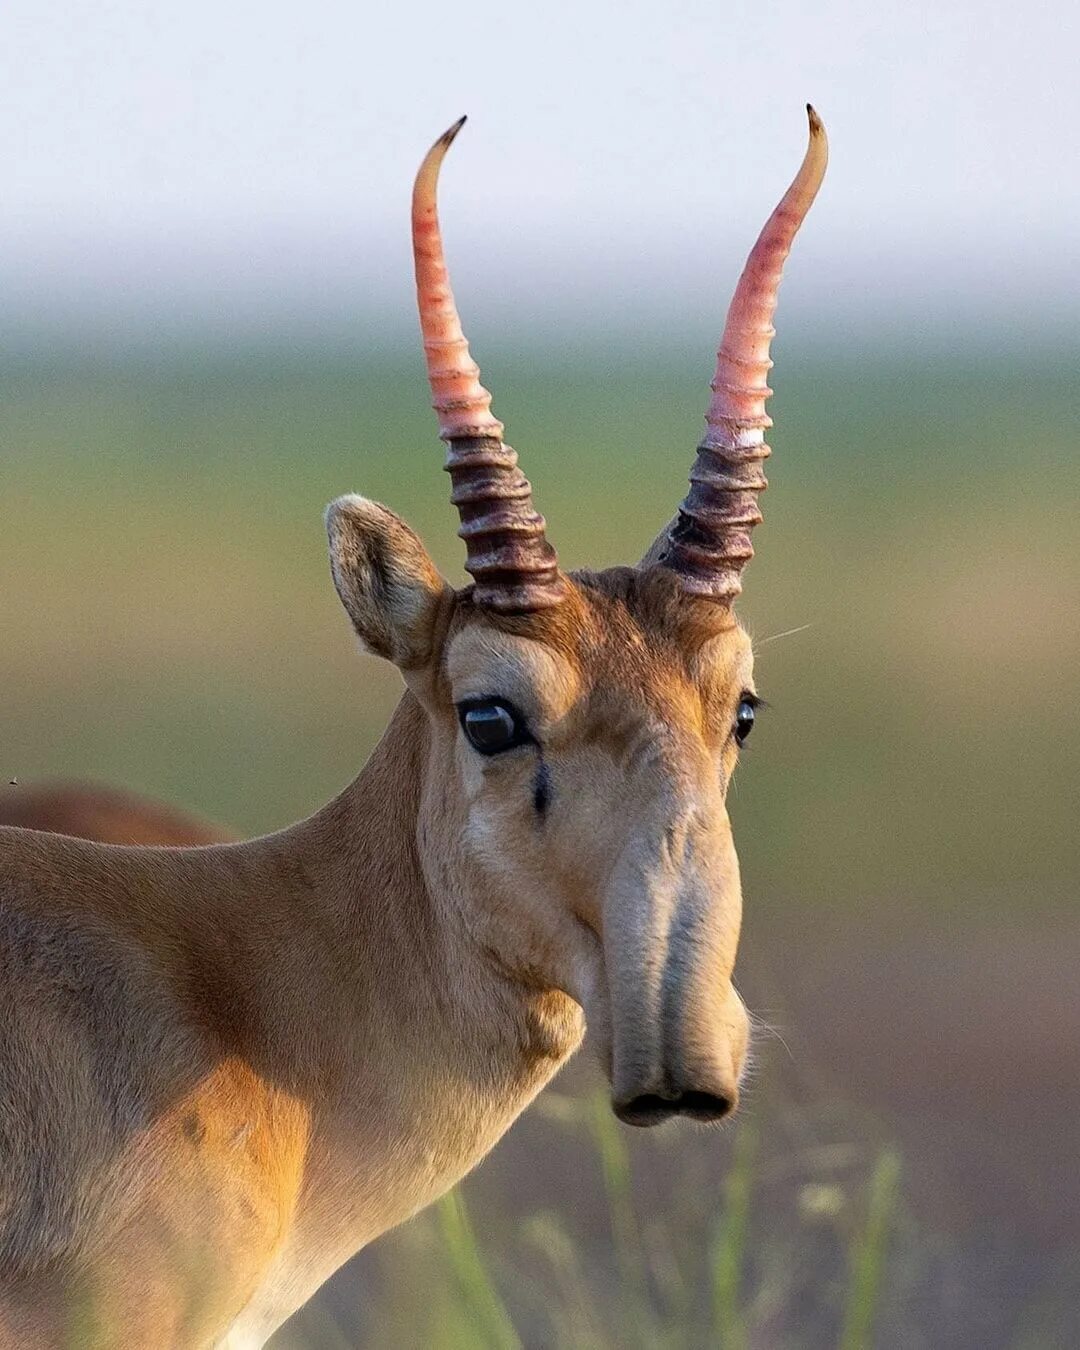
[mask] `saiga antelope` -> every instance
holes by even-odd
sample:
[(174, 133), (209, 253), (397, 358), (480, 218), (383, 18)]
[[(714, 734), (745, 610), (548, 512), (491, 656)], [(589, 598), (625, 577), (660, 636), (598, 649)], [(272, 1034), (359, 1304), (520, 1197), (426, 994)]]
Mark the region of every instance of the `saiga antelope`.
[(235, 838), (229, 831), (164, 804), (123, 790), (98, 784), (72, 782), (0, 789), (0, 824), (63, 834), (101, 842), (125, 844), (198, 845), (227, 842)]
[(473, 585), (457, 591), (441, 578), (418, 537), (389, 509), (358, 496), (340, 497), (326, 512), (333, 582), (363, 646), (398, 665), (406, 688), (386, 733), (355, 782), (316, 815), (280, 833), (245, 843), (187, 849), (111, 847), (28, 831), (0, 829), (0, 1338), (6, 1346), (200, 1346), (257, 1347), (351, 1254), (446, 1191), (482, 1157), (579, 1044), (587, 1021), (622, 1121), (649, 1126), (676, 1115), (714, 1122), (735, 1108), (749, 1021), (731, 981), (742, 910), (739, 871), (724, 797), (756, 708), (750, 644), (734, 613), (764, 479), (768, 353), (781, 267), (824, 174), (828, 148), (814, 111), (803, 166), (753, 248), (729, 309), (702, 440), (682, 506), (637, 566), (565, 574), (461, 334), (436, 216), (436, 177), (460, 122), (428, 152), (413, 188), (412, 223), (419, 310), (427, 365)]

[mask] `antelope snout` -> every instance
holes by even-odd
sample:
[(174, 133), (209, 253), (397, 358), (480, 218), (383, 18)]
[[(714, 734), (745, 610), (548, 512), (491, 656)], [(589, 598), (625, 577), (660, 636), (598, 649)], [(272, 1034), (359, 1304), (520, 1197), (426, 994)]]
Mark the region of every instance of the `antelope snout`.
[[(709, 1124), (733, 1114), (739, 1102), (739, 1085), (746, 1059), (750, 1022), (739, 997), (730, 986), (720, 1008), (714, 1008), (705, 1020), (673, 1018), (660, 1027), (657, 1038), (617, 1039), (613, 1066), (612, 1103), (615, 1114), (626, 1124), (643, 1127), (656, 1125), (677, 1116)], [(659, 1052), (654, 1055), (640, 1053), (650, 1039)]]
[(719, 1121), (735, 1111), (749, 1037), (749, 1018), (732, 981), (741, 913), (738, 865), (726, 812), (660, 798), (659, 825), (639, 827), (620, 858), (605, 905), (603, 943), (611, 1016), (610, 1072), (613, 1110), (627, 1125), (652, 1126), (677, 1115), (704, 1122)]

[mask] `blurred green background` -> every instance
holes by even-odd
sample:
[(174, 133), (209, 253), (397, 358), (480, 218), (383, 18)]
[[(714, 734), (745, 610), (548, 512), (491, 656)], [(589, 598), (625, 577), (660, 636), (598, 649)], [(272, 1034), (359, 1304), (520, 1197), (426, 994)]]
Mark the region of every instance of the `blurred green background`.
[[(822, 342), (805, 329), (776, 343), (772, 482), (740, 611), (758, 645), (758, 684), (771, 705), (745, 754), (732, 803), (747, 903), (742, 978), (750, 1003), (778, 1032), (762, 1034), (761, 1066), (739, 1129), (608, 1138), (597, 1124), (587, 1063), (563, 1078), (464, 1189), (488, 1273), (526, 1345), (836, 1345), (846, 1321), (874, 1170), (896, 1148), (902, 1175), (879, 1291), (877, 1345), (1067, 1346), (1079, 1338), (1076, 1005), (1080, 614), (1077, 350), (965, 339), (961, 355), (912, 341)], [(291, 349), (207, 342), (105, 351), (28, 344), (7, 354), (0, 400), (2, 588), (0, 779), (104, 778), (196, 808), (246, 834), (274, 829), (318, 807), (357, 773), (400, 692), (395, 671), (357, 652), (329, 581), (319, 512), (335, 494), (358, 489), (405, 514), (453, 579), (462, 559), (417, 350), (394, 336), (376, 345), (314, 340)], [(566, 565), (636, 560), (682, 495), (704, 404), (712, 356), (662, 337), (658, 349), (577, 339), (480, 357)], [(462, 1215), (444, 1210), (384, 1240), (336, 1279), (281, 1344), (512, 1345), (446, 1238)], [(731, 1237), (730, 1146), (753, 1142), (744, 1233)], [(736, 1251), (737, 1327), (702, 1292)]]
[[(1046, 923), (1070, 911), (1077, 863), (1075, 770), (1080, 742), (1075, 670), (1080, 651), (1076, 352), (997, 352), (981, 361), (881, 351), (858, 358), (813, 350), (808, 339), (779, 341), (772, 485), (741, 612), (759, 647), (758, 678), (772, 707), (749, 748), (735, 800), (749, 896), (824, 913), (875, 911), (908, 922), (945, 911), (978, 924), (1013, 912)], [(207, 349), (134, 357), (21, 358), (3, 376), (4, 765), (23, 776), (100, 775), (192, 804), (248, 833), (278, 827), (318, 805), (355, 774), (398, 694), (395, 672), (356, 654), (328, 580), (320, 512), (331, 497), (353, 489), (387, 502), (418, 528), (451, 578), (461, 578), (461, 552), (417, 354), (309, 349), (288, 356)], [(501, 353), (484, 368), (568, 566), (635, 561), (683, 495), (711, 365), (708, 353), (612, 351)]]

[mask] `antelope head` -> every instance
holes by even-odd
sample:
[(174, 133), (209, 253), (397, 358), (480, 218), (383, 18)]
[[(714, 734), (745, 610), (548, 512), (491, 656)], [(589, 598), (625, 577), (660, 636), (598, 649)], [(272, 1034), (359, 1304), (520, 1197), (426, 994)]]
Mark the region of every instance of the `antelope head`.
[(461, 121), (432, 146), (415, 181), (412, 222), (420, 320), (429, 377), (473, 585), (457, 590), (442, 579), (417, 536), (392, 511), (359, 497), (342, 497), (328, 509), (332, 570), (341, 599), (363, 643), (399, 666), (418, 709), (417, 850), (427, 888), (457, 915), (511, 982), (535, 991), (560, 991), (580, 1004), (611, 1081), (614, 1111), (628, 1124), (651, 1125), (677, 1114), (712, 1122), (734, 1110), (747, 1051), (748, 1016), (732, 981), (741, 917), (741, 888), (725, 796), (757, 707), (750, 642), (734, 612), (764, 480), (768, 352), (783, 260), (822, 180), (828, 155), (824, 128), (811, 108), (809, 147), (796, 178), (763, 229), (741, 276), (727, 317), (710, 402), (687, 497), (639, 564), (597, 572), (564, 573), (471, 358), (448, 281), (436, 209), (437, 173)]

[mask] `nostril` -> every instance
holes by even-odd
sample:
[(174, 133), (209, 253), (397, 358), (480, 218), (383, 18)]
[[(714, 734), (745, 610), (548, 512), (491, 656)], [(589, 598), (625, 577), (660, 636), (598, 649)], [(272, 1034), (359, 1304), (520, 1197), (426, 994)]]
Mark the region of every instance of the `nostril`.
[(613, 1109), (620, 1120), (627, 1124), (639, 1127), (655, 1126), (677, 1115), (703, 1122), (719, 1121), (731, 1113), (735, 1104), (731, 1098), (723, 1095), (691, 1090), (667, 1096), (651, 1093), (641, 1094), (623, 1102), (616, 1102)]
[(727, 1096), (697, 1091), (689, 1091), (682, 1094), (675, 1104), (678, 1112), (692, 1119), (708, 1122), (722, 1120), (734, 1110), (734, 1101)]
[(613, 1108), (617, 1117), (626, 1124), (641, 1127), (650, 1127), (661, 1123), (676, 1114), (676, 1106), (672, 1101), (652, 1093), (645, 1093), (623, 1102), (616, 1102)]
[(660, 1096), (658, 1092), (642, 1092), (635, 1098), (630, 1098), (624, 1102), (614, 1102), (614, 1111), (624, 1125), (637, 1125), (641, 1126), (660, 1125), (666, 1120), (670, 1120), (677, 1110), (674, 1102)]

